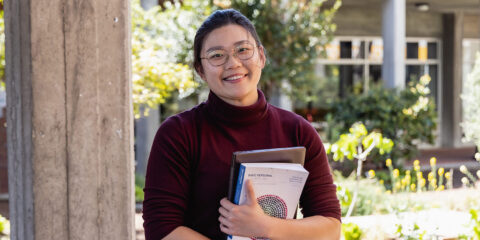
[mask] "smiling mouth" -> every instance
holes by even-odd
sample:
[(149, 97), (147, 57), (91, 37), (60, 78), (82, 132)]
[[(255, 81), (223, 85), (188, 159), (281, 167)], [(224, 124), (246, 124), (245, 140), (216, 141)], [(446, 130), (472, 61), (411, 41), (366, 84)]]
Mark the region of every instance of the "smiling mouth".
[(223, 80), (228, 81), (233, 81), (238, 80), (247, 76), (249, 74), (246, 74), (242, 75), (237, 75), (225, 78), (223, 78)]

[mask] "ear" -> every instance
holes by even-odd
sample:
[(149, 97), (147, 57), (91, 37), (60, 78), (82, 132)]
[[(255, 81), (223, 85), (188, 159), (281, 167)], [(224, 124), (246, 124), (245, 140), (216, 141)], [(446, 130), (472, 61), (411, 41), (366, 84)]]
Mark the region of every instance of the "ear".
[(200, 65), (200, 66), (195, 67), (195, 69), (197, 73), (202, 79), (202, 80), (206, 81), (205, 79), (205, 75), (203, 70), (203, 66)]
[(259, 46), (258, 49), (259, 57), (261, 65), (260, 66), (262, 70), (265, 66), (266, 62), (266, 58), (263, 46)]

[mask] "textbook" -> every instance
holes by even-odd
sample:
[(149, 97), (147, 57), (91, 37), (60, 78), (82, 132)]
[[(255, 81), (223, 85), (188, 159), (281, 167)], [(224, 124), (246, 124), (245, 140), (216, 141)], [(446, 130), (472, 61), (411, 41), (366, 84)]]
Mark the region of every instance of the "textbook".
[[(296, 147), (276, 148), (266, 149), (262, 149), (246, 151), (238, 151), (233, 153), (230, 173), (228, 194), (228, 198), (231, 202), (235, 202), (234, 200), (235, 194), (237, 190), (237, 185), (239, 173), (240, 165), (242, 163), (295, 163), (299, 164), (303, 166), (305, 160), (306, 148), (302, 146), (298, 146)], [(227, 236), (226, 239), (234, 239), (230, 237), (232, 236)], [(296, 202), (298, 203), (298, 198)], [(233, 238), (237, 239), (238, 237)], [(257, 195), (258, 198), (258, 192)]]
[(237, 151), (232, 154), (232, 160), (230, 172), (228, 195), (228, 199), (233, 203), (234, 194), (236, 190), (236, 185), (238, 177), (240, 163), (265, 162), (273, 162), (296, 163), (303, 165), (305, 160), (306, 148), (302, 146), (298, 146), (296, 147), (276, 148), (245, 151)]
[[(294, 218), (299, 200), (307, 178), (309, 173), (301, 164), (295, 163), (282, 163), (269, 162), (265, 163), (240, 163), (239, 171), (233, 203), (240, 205), (244, 204), (247, 200), (246, 185), (246, 181), (251, 180), (257, 200), (265, 213), (271, 216), (283, 219), (290, 219)], [(248, 240), (257, 238), (251, 238), (235, 236), (228, 236), (228, 239), (235, 240)]]

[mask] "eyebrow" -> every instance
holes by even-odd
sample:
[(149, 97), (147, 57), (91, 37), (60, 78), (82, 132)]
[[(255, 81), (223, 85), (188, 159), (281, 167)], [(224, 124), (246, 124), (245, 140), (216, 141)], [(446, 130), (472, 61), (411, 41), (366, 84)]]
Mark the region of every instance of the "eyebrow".
[[(216, 46), (212, 47), (207, 50), (206, 51), (206, 52), (210, 52), (216, 50), (222, 50), (224, 49), (223, 46)], [(238, 45), (244, 43), (248, 43), (252, 44), (247, 40), (242, 40), (235, 42), (234, 45)]]

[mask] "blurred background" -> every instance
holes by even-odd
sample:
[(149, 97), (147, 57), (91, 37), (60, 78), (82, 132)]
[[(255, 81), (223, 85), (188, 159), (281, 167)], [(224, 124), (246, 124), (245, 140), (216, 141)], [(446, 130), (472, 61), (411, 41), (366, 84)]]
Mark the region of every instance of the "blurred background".
[[(480, 155), (480, 67), (477, 54), (480, 49), (480, 0), (324, 0), (301, 1), (251, 0), (185, 0), (181, 1), (133, 0), (131, 4), (132, 35), (132, 63), (133, 101), (135, 116), (135, 172), (137, 211), (141, 212), (145, 171), (151, 144), (157, 129), (166, 118), (201, 103), (208, 95), (208, 89), (192, 69), (193, 38), (200, 23), (215, 9), (236, 8), (252, 20), (267, 51), (268, 62), (261, 79), (260, 88), (273, 105), (298, 113), (310, 122), (317, 130), (327, 148), (345, 219), (343, 239), (480, 239), (479, 199)], [(7, 219), (0, 218), (0, 234), (3, 222), (8, 222), (8, 184), (6, 138), (6, 90), (4, 80), (5, 52), (3, 14), (3, 1), (0, 1), (0, 214)], [(139, 240), (143, 237), (139, 225)], [(454, 230), (446, 231), (447, 226)]]

